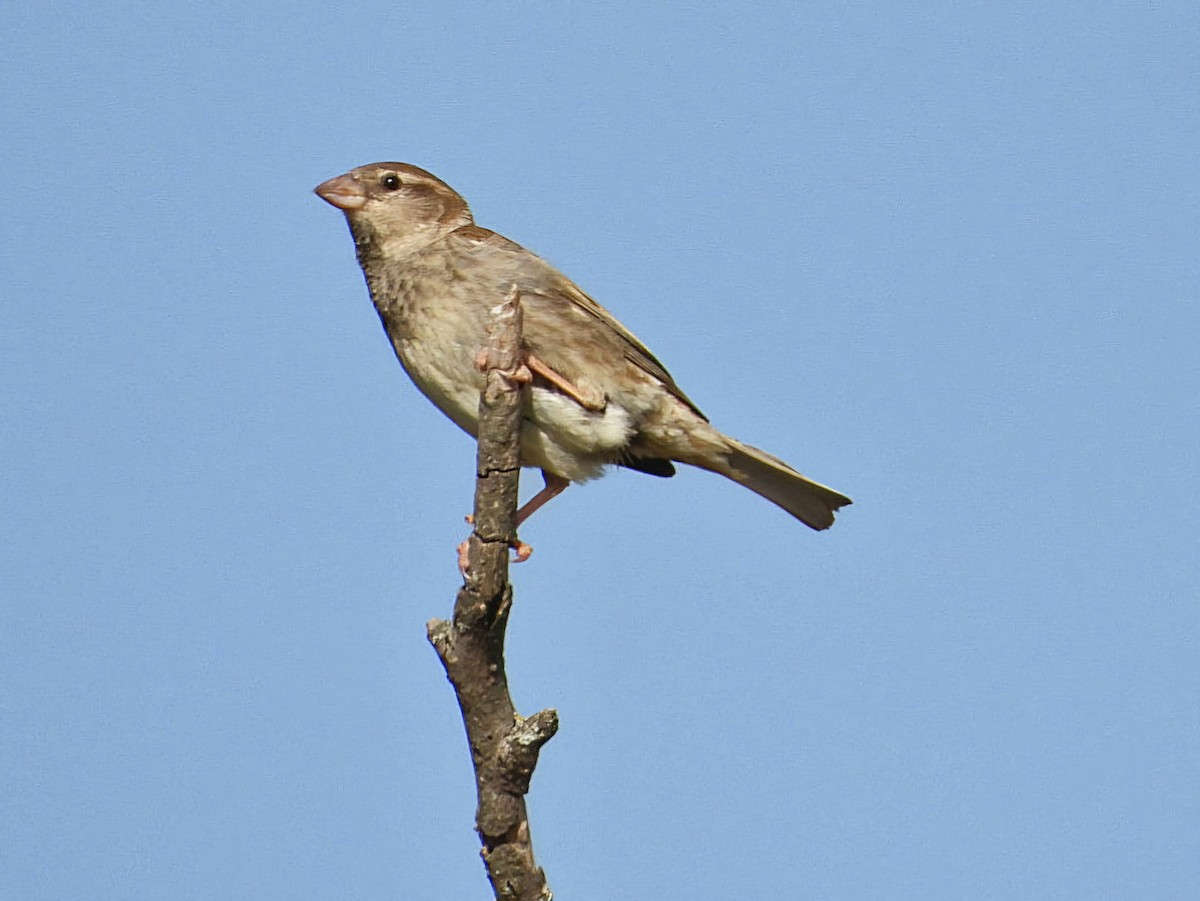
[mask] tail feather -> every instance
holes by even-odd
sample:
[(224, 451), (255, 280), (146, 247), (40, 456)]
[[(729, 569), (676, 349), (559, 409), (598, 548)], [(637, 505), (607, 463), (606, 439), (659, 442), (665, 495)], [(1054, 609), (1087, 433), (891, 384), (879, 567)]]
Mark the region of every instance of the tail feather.
[(732, 439), (727, 439), (729, 445), (728, 468), (716, 470), (774, 503), (813, 529), (822, 530), (829, 528), (834, 522), (834, 511), (853, 502), (849, 498), (832, 489), (808, 479), (777, 458), (765, 452)]

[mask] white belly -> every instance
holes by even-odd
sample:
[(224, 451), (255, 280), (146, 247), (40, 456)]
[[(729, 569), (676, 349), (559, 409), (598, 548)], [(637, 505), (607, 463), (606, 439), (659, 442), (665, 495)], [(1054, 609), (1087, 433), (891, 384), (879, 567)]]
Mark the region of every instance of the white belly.
[[(634, 425), (629, 413), (610, 399), (604, 411), (589, 411), (553, 388), (531, 387), (526, 390), (526, 407), (521, 439), (522, 465), (541, 468), (573, 481), (584, 481), (601, 475), (605, 465), (614, 462), (628, 445), (633, 435)], [(477, 433), (479, 400), (485, 377), (474, 366), (474, 352), (448, 342), (402, 339), (394, 343), (400, 362), (418, 388), (444, 413), (461, 428), (473, 436)]]

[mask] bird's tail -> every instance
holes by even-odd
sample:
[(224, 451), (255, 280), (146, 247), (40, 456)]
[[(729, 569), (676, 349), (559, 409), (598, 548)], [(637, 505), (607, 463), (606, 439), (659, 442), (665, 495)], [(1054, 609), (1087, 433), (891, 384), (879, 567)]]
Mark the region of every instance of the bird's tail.
[(831, 526), (835, 520), (834, 511), (853, 502), (849, 498), (832, 489), (808, 479), (774, 456), (726, 436), (729, 452), (726, 466), (719, 467), (705, 466), (741, 484), (777, 505), (813, 529), (824, 530)]

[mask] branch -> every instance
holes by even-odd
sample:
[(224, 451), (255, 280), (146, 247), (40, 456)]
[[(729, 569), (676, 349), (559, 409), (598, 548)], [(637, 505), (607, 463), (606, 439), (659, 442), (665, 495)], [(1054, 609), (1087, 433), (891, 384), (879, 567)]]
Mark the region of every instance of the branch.
[(552, 897), (542, 870), (534, 862), (525, 798), (540, 749), (558, 730), (557, 712), (546, 709), (525, 720), (516, 713), (508, 688), (504, 662), (504, 637), (513, 597), (508, 578), (509, 550), (514, 544), (520, 461), (519, 440), (522, 415), (521, 380), (528, 381), (521, 357), (522, 310), (515, 285), (504, 303), (494, 308), (487, 347), (481, 356), (486, 382), (481, 398), (473, 532), (467, 542), (468, 563), (451, 622), (431, 619), (426, 630), (455, 690), (464, 721), (476, 776), (477, 798), (476, 828), (482, 844), (482, 854), (497, 901), (543, 901)]

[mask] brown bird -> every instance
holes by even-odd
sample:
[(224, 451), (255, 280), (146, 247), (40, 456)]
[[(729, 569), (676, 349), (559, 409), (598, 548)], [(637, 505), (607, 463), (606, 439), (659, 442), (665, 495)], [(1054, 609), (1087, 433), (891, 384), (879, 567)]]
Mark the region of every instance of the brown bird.
[(665, 478), (673, 475), (676, 461), (721, 474), (770, 500), (813, 529), (827, 529), (834, 521), (834, 510), (851, 503), (850, 498), (806, 478), (779, 459), (718, 432), (676, 384), (664, 367), (630, 331), (550, 264), (505, 237), (476, 225), (465, 199), (432, 174), (409, 164), (386, 162), (363, 166), (318, 185), (316, 194), (345, 213), (370, 294), (401, 364), (421, 392), (462, 429), (475, 436), (484, 377), (475, 361), (485, 341), (489, 311), (504, 300), (513, 284), (519, 289), (524, 313), (524, 349), (533, 380), (527, 389), (521, 439), (522, 465), (541, 468), (546, 486), (518, 511), (518, 524), (569, 485), (600, 476), (607, 465), (618, 465)]

